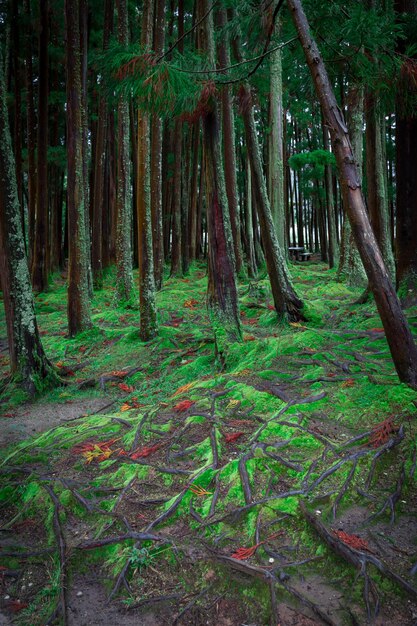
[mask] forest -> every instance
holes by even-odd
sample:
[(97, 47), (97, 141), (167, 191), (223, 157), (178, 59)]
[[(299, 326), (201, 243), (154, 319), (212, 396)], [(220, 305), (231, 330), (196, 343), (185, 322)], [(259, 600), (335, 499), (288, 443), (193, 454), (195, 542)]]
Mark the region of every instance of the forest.
[(203, 626), (416, 626), (417, 616), (417, 0), (0, 0), (0, 624), (23, 626)]

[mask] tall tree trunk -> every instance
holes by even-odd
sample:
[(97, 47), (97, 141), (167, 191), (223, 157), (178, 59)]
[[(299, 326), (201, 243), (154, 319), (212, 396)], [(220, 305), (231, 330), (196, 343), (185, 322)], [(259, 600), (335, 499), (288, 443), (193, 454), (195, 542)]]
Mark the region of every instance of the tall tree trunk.
[(8, 119), (7, 98), (3, 69), (3, 58), (0, 52), (0, 223), (0, 273), (6, 316), (11, 372), (27, 393), (33, 396), (48, 385), (59, 381), (43, 350), (39, 335), (34, 308), (34, 304), (24, 242), (16, 179), (16, 172)]
[[(117, 268), (116, 287), (116, 301), (127, 301), (131, 298), (133, 290), (132, 259), (131, 243), (132, 225), (131, 169), (130, 138), (130, 127), (129, 104), (126, 96), (120, 96), (118, 104), (118, 142), (117, 181), (117, 195), (116, 199), (117, 207), (116, 263)], [(127, 0), (117, 0), (118, 18), (118, 40), (121, 45), (127, 46), (129, 42), (129, 32)]]
[[(205, 162), (205, 185), (207, 208), (208, 254), (208, 277), (207, 304), (215, 336), (216, 353), (224, 364), (228, 343), (241, 339), (240, 319), (233, 252), (233, 243), (228, 213), (228, 207), (219, 129), (219, 117), (218, 104), (214, 102), (211, 111), (207, 112), (203, 119)], [(213, 17), (211, 12), (205, 20), (205, 45), (211, 67), (215, 68), (215, 55)], [(201, 11), (205, 14), (212, 5), (212, 0), (204, 0), (201, 4)]]
[[(237, 276), (244, 274), (244, 270), (241, 239), (240, 228), (240, 220), (237, 189), (236, 168), (235, 129), (235, 123), (231, 89), (230, 85), (226, 85), (222, 87), (221, 97), (223, 132), (224, 159), (225, 169), (225, 180), (229, 211), (233, 240), (234, 253)], [(225, 36), (219, 43), (218, 53), (219, 61), (221, 67), (226, 67), (230, 66), (230, 44), (229, 37)], [(218, 13), (218, 27), (223, 30), (227, 23), (226, 9), (221, 9)]]
[(19, 4), (18, 0), (12, 0), (12, 29), (13, 53), (14, 97), (14, 149), (15, 159), (17, 188), (19, 204), (21, 211), (21, 215), (23, 231), (23, 236), (25, 233), (25, 223), (23, 205), (23, 188), (22, 165), (22, 123), (21, 106), (22, 74), (20, 58), (20, 33)]
[[(413, 59), (404, 59), (396, 94), (396, 135), (395, 139), (396, 153), (396, 198), (397, 220), (396, 245), (397, 269), (397, 283), (403, 304), (407, 306), (417, 303), (417, 221), (416, 217), (417, 207), (417, 116), (414, 107), (410, 107), (407, 101), (417, 97), (417, 88), (413, 72), (409, 71), (411, 64), (417, 61)], [(395, 0), (395, 7), (399, 20), (408, 17), (410, 26), (405, 39), (400, 39), (398, 45), (398, 52), (403, 53), (410, 44), (415, 43), (412, 30), (417, 14), (417, 3), (413, 0)]]
[(417, 389), (417, 349), (382, 257), (368, 218), (355, 160), (343, 116), (337, 105), (333, 90), (317, 46), (309, 31), (309, 26), (300, 0), (287, 0), (288, 5), (307, 61), (322, 108), (324, 118), (330, 130), (333, 150), (338, 164), (345, 205), (355, 238), (368, 278), (383, 325), (390, 350), (400, 380)]
[(189, 257), (191, 262), (195, 260), (196, 256), (196, 246), (198, 198), (198, 187), (200, 140), (200, 122), (199, 120), (194, 123), (192, 130), (192, 146), (191, 150), (192, 168), (190, 187), (190, 200), (189, 223)]
[(373, 93), (369, 92), (366, 97), (365, 117), (366, 123), (366, 164), (367, 186), (367, 204), (372, 227), (386, 266), (390, 274), (391, 280), (395, 281), (395, 265), (392, 251), (388, 210), (388, 196), (386, 186), (386, 178), (383, 171), (386, 166), (386, 160), (383, 160), (382, 133), (383, 125), (381, 111), (378, 109), (379, 105)]
[[(142, 341), (148, 341), (156, 335), (157, 330), (153, 255), (150, 186), (150, 129), (149, 114), (138, 109), (138, 168), (137, 191), (138, 239), (139, 281), (140, 315), (140, 336)], [(141, 45), (145, 48), (149, 48), (152, 42), (153, 4), (152, 0), (145, 0), (143, 6)]]
[(276, 231), (279, 244), (284, 255), (286, 256), (287, 247), (286, 234), (286, 221), (284, 195), (284, 163), (283, 118), (283, 99), (282, 76), (282, 54), (280, 48), (271, 54), (270, 61), (270, 92), (269, 113), (268, 160), (268, 191), (270, 202), (272, 216)]
[(34, 101), (33, 74), (32, 51), (32, 30), (29, 26), (31, 23), (31, 15), (30, 0), (24, 0), (24, 9), (28, 27), (25, 33), (26, 37), (25, 53), (26, 57), (26, 100), (27, 114), (26, 118), (28, 161), (28, 231), (29, 267), (32, 267), (33, 252), (35, 233), (36, 195), (36, 159), (35, 155), (36, 143), (36, 121)]
[[(151, 204), (153, 247), (155, 283), (156, 289), (160, 290), (162, 286), (164, 258), (163, 237), (162, 198), (162, 154), (163, 132), (163, 122), (160, 116), (153, 113), (151, 123)], [(164, 49), (165, 39), (165, 10), (166, 0), (155, 0), (154, 52), (157, 57), (161, 55)]]
[(172, 208), (172, 236), (171, 259), (171, 276), (182, 276), (181, 250), (182, 244), (181, 221), (182, 181), (182, 129), (183, 125), (181, 120), (178, 117), (175, 122), (174, 135), (174, 164)]
[[(347, 214), (346, 207), (342, 207), (344, 212), (343, 221), (341, 247), (341, 251), (338, 270), (338, 279), (345, 278), (350, 286), (357, 287), (362, 287), (366, 284), (367, 278), (354, 238)], [(352, 150), (356, 161), (359, 180), (362, 181), (363, 177), (363, 129), (364, 107), (364, 97), (363, 88), (353, 84), (349, 89), (347, 101), (348, 105), (347, 109), (348, 113), (347, 120), (347, 124), (351, 140)]]
[(81, 61), (80, 30), (80, 0), (65, 0), (65, 11), (67, 55), (66, 61), (67, 71), (67, 163), (68, 167), (67, 180), (67, 197), (69, 256), (68, 271), (68, 317), (69, 335), (72, 336), (91, 327), (90, 308), (88, 288), (88, 268), (85, 220), (86, 207), (84, 193), (85, 189), (84, 182), (82, 124)]
[[(328, 255), (329, 267), (332, 268), (338, 263), (339, 255), (336, 232), (336, 215), (334, 202), (333, 187), (332, 168), (330, 164), (326, 164), (325, 167), (325, 179), (326, 201), (326, 208), (328, 227)], [(323, 122), (323, 145), (325, 150), (329, 151), (330, 150), (328, 129)]]
[(38, 128), (37, 149), (37, 185), (36, 208), (35, 237), (32, 271), (32, 281), (33, 289), (38, 292), (46, 291), (48, 287), (49, 255), (49, 235), (48, 184), (48, 97), (49, 90), (48, 81), (48, 29), (49, 15), (48, 0), (40, 0), (39, 64)]
[[(104, 96), (100, 94), (99, 99), (97, 128), (94, 161), (94, 178), (92, 200), (92, 253), (91, 260), (94, 286), (99, 289), (102, 287), (103, 279), (103, 218), (105, 189), (104, 191), (105, 180), (108, 185), (108, 177), (105, 177), (106, 155), (106, 145), (108, 121), (108, 112), (106, 100)], [(107, 49), (113, 27), (113, 12), (114, 0), (105, 0), (104, 11), (103, 44), (103, 50)]]

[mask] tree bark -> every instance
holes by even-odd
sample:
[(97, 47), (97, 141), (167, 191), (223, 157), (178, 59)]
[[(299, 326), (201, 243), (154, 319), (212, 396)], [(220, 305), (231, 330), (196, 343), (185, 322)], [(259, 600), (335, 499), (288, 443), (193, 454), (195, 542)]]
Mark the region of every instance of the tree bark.
[[(237, 276), (244, 274), (244, 270), (241, 239), (240, 228), (240, 220), (237, 189), (236, 170), (235, 127), (235, 123), (231, 89), (230, 85), (226, 85), (222, 87), (221, 98), (223, 131), (223, 141), (225, 172), (225, 180), (229, 211), (233, 240), (235, 262)], [(227, 36), (219, 42), (218, 53), (219, 63), (221, 67), (227, 67), (231, 64), (230, 55), (230, 46), (229, 37)], [(227, 17), (225, 8), (218, 11), (218, 25), (220, 29), (224, 28), (227, 22)]]
[(29, 272), (25, 250), (16, 178), (16, 173), (8, 119), (7, 98), (3, 69), (3, 59), (0, 53), (0, 224), (0, 273), (6, 316), (11, 372), (27, 393), (32, 396), (51, 384), (58, 383), (58, 378), (45, 354), (40, 340), (34, 308), (34, 303)]
[[(138, 168), (137, 191), (138, 242), (139, 280), (140, 315), (140, 337), (142, 341), (148, 341), (156, 335), (157, 330), (154, 273), (151, 213), (150, 180), (150, 127), (149, 114), (138, 109)], [(150, 47), (152, 39), (153, 11), (153, 1), (145, 0), (143, 7), (141, 43), (143, 47)]]
[(38, 117), (37, 156), (37, 185), (36, 208), (35, 237), (32, 270), (32, 281), (33, 289), (38, 292), (46, 291), (48, 287), (49, 255), (49, 222), (48, 199), (48, 162), (47, 158), (48, 146), (48, 95), (49, 91), (48, 78), (48, 45), (49, 17), (48, 0), (40, 0), (39, 64)]
[(288, 5), (310, 70), (326, 123), (331, 133), (332, 145), (338, 165), (345, 205), (358, 249), (362, 259), (381, 319), (394, 363), (400, 380), (417, 389), (417, 349), (390, 278), (369, 221), (354, 156), (343, 116), (338, 106), (318, 48), (310, 33), (309, 26), (300, 0), (287, 0)]
[[(205, 157), (205, 185), (207, 209), (208, 251), (208, 277), (207, 300), (209, 313), (215, 336), (216, 352), (224, 365), (228, 343), (241, 339), (240, 321), (235, 269), (233, 255), (233, 243), (228, 213), (228, 207), (219, 129), (219, 114), (217, 102), (213, 101), (212, 108), (203, 118), (204, 145)], [(215, 68), (215, 57), (213, 17), (211, 12), (205, 20), (205, 44), (210, 66)], [(201, 11), (205, 14), (212, 4), (212, 0), (204, 0), (201, 4)]]
[(32, 51), (32, 30), (29, 26), (31, 22), (31, 15), (30, 0), (24, 0), (24, 5), (25, 17), (28, 23), (28, 27), (25, 33), (26, 37), (25, 56), (26, 54), (26, 87), (27, 127), (28, 173), (28, 233), (29, 267), (32, 267), (34, 241), (35, 237), (36, 190), (36, 159), (35, 155), (36, 143), (36, 119), (34, 101), (33, 74)]
[(80, 30), (80, 0), (65, 0), (65, 11), (67, 55), (66, 63), (67, 67), (67, 164), (68, 168), (67, 179), (67, 201), (69, 245), (68, 280), (68, 317), (69, 335), (73, 336), (91, 327), (90, 309), (87, 272), (88, 268), (85, 217), (86, 209), (84, 191), (82, 124), (81, 63)]
[[(117, 272), (116, 281), (116, 302), (127, 301), (131, 298), (133, 290), (132, 259), (131, 243), (132, 225), (131, 169), (130, 138), (130, 126), (129, 103), (125, 96), (121, 96), (118, 103), (118, 130), (117, 193), (116, 202), (117, 206), (116, 261)], [(117, 0), (118, 18), (118, 40), (121, 45), (127, 46), (129, 42), (129, 30), (127, 0)]]

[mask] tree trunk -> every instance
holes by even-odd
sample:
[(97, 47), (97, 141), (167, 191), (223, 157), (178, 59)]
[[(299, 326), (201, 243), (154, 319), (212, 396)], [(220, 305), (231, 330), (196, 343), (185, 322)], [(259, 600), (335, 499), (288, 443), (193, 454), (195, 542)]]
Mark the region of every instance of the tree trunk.
[(303, 318), (302, 312), (303, 304), (294, 291), (284, 258), (278, 242), (272, 218), (262, 166), (260, 151), (253, 110), (252, 97), (248, 85), (243, 85), (240, 92), (242, 115), (244, 123), (247, 148), (253, 179), (253, 188), (256, 200), (256, 206), (260, 227), (266, 263), (276, 311), (279, 317), (287, 318), (291, 321), (298, 321)]
[[(413, 72), (409, 71), (411, 64), (417, 61), (413, 59), (404, 59), (396, 95), (396, 198), (397, 220), (396, 245), (397, 269), (397, 283), (403, 304), (409, 306), (417, 303), (417, 221), (416, 217), (417, 205), (417, 119), (415, 108), (411, 108), (407, 100), (414, 100), (417, 96), (417, 89)], [(411, 25), (415, 23), (417, 12), (416, 2), (412, 0), (395, 0), (395, 8), (399, 17), (403, 14), (403, 18), (410, 18), (410, 30), (407, 34), (407, 38), (399, 40), (398, 53), (404, 53), (406, 48), (414, 42), (413, 33)]]
[[(151, 124), (151, 203), (153, 246), (154, 264), (155, 284), (157, 291), (162, 288), (164, 258), (163, 239), (162, 198), (162, 155), (163, 123), (161, 118), (157, 114), (153, 114)], [(166, 0), (155, 0), (155, 16), (154, 49), (155, 54), (158, 58), (164, 49), (165, 35), (165, 8)]]
[[(231, 88), (228, 84), (222, 87), (221, 97), (223, 132), (224, 159), (225, 169), (225, 180), (229, 211), (233, 240), (235, 262), (237, 275), (244, 274), (244, 270), (240, 230), (240, 221), (237, 190), (236, 169), (235, 130), (234, 110), (233, 109)], [(230, 57), (230, 46), (229, 37), (227, 36), (219, 42), (218, 54), (220, 67), (227, 67), (231, 64)], [(218, 27), (223, 30), (227, 22), (226, 11), (227, 10), (223, 9), (218, 12)]]
[[(129, 102), (125, 96), (120, 96), (118, 104), (118, 131), (117, 190), (116, 202), (117, 206), (116, 263), (117, 269), (115, 302), (127, 301), (131, 298), (133, 290), (132, 259), (131, 245), (132, 223), (131, 171)], [(129, 33), (127, 0), (117, 0), (118, 16), (118, 40), (121, 45), (127, 46), (129, 42)]]
[[(326, 201), (326, 207), (328, 226), (328, 255), (329, 267), (332, 268), (338, 263), (339, 253), (336, 232), (336, 217), (333, 190), (332, 167), (328, 163), (325, 167), (325, 179)], [(323, 122), (323, 145), (325, 150), (329, 151), (330, 148), (328, 130)]]
[(182, 121), (177, 118), (175, 122), (174, 137), (174, 164), (173, 187), (172, 210), (172, 236), (171, 259), (171, 276), (182, 276), (181, 250), (182, 244), (181, 221), (181, 205), (182, 195), (181, 186), (182, 178), (181, 174), (182, 160)]
[(282, 54), (280, 48), (271, 54), (270, 59), (270, 92), (269, 115), (268, 156), (268, 193), (270, 201), (272, 216), (276, 231), (279, 244), (285, 256), (287, 256), (286, 225), (284, 193), (283, 119), (283, 100), (282, 77)]
[(3, 69), (3, 59), (0, 53), (0, 224), (0, 271), (7, 326), (11, 373), (31, 397), (49, 385), (58, 382), (58, 378), (45, 355), (40, 339), (36, 319), (30, 278), (25, 250), (16, 179), (16, 172), (8, 119), (7, 98)]
[(378, 104), (373, 93), (369, 92), (366, 97), (365, 117), (366, 123), (366, 164), (367, 186), (367, 204), (371, 225), (392, 281), (395, 281), (395, 265), (392, 251), (388, 211), (388, 201), (385, 176), (383, 171), (386, 166), (386, 159), (383, 160), (382, 137), (382, 114), (378, 109)]
[[(345, 278), (350, 286), (357, 287), (362, 287), (366, 284), (367, 280), (366, 274), (355, 242), (345, 207), (343, 205), (342, 209), (344, 213), (343, 218), (341, 249), (338, 271), (338, 279)], [(364, 99), (363, 88), (355, 85), (349, 87), (348, 100), (348, 113), (347, 124), (353, 152), (356, 161), (359, 179), (363, 180), (363, 133)]]
[(24, 0), (25, 17), (27, 21), (28, 26), (25, 33), (26, 37), (26, 85), (27, 91), (26, 95), (27, 117), (27, 139), (28, 161), (28, 237), (29, 259), (29, 267), (32, 267), (34, 241), (35, 237), (36, 190), (36, 159), (35, 155), (36, 145), (36, 121), (34, 101), (33, 75), (32, 52), (32, 30), (29, 26), (31, 23), (31, 15), (30, 0)]
[[(106, 157), (106, 146), (108, 119), (108, 111), (105, 97), (100, 94), (99, 98), (97, 128), (94, 161), (94, 174), (92, 208), (92, 254), (91, 259), (94, 287), (98, 289), (102, 288), (103, 278), (103, 222), (104, 200), (105, 173)], [(113, 16), (113, 0), (105, 0), (104, 15), (103, 42), (103, 50), (107, 49), (112, 30)], [(106, 182), (108, 185), (108, 177), (106, 177)]]
[[(140, 337), (142, 341), (148, 341), (156, 335), (157, 330), (154, 275), (151, 212), (150, 183), (150, 125), (148, 113), (138, 110), (138, 168), (137, 191), (138, 242), (139, 280), (140, 315)], [(141, 44), (145, 48), (150, 46), (152, 40), (153, 4), (151, 0), (145, 0), (143, 8)]]
[(69, 245), (68, 280), (68, 315), (69, 335), (72, 336), (91, 327), (87, 272), (88, 268), (85, 220), (85, 212), (87, 208), (85, 204), (84, 185), (82, 126), (81, 61), (80, 36), (80, 0), (65, 0), (66, 37), (67, 47), (67, 85), (67, 161), (68, 165), (67, 182), (67, 201)]
[(37, 147), (37, 185), (36, 208), (35, 237), (32, 270), (32, 281), (33, 289), (38, 292), (46, 291), (48, 287), (49, 256), (48, 249), (49, 234), (48, 189), (48, 164), (47, 160), (48, 144), (48, 94), (49, 90), (48, 81), (48, 27), (49, 17), (48, 0), (40, 0), (39, 64), (38, 128)]
[[(216, 101), (211, 111), (207, 112), (203, 119), (205, 162), (205, 185), (207, 208), (208, 253), (208, 280), (207, 301), (209, 313), (215, 336), (216, 352), (223, 364), (224, 362), (228, 344), (241, 338), (240, 320), (234, 261), (233, 260), (233, 243), (230, 225), (227, 212), (228, 208), (221, 146), (219, 130), (219, 114)], [(215, 68), (215, 58), (213, 16), (211, 12), (205, 20), (205, 42), (210, 66)], [(205, 14), (212, 4), (212, 0), (203, 0), (201, 9)]]
[(308, 23), (299, 0), (287, 0), (300, 41), (307, 61), (322, 108), (324, 118), (330, 130), (333, 150), (338, 164), (345, 204), (352, 229), (368, 278), (382, 322), (393, 360), (400, 380), (417, 389), (417, 349), (382, 257), (368, 218), (355, 160), (343, 116), (338, 106), (318, 48), (310, 33)]

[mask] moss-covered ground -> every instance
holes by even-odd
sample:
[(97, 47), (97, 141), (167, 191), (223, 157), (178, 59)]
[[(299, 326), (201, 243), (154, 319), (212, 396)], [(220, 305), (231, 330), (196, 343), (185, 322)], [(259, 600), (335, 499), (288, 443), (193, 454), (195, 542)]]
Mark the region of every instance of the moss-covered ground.
[[(108, 598), (119, 607), (118, 624), (129, 623), (132, 613), (140, 625), (149, 611), (158, 624), (414, 624), (417, 612), (416, 473), (416, 392), (398, 382), (374, 303), (354, 305), (360, 292), (336, 282), (335, 273), (317, 262), (293, 265), (294, 284), (306, 303), (306, 324), (277, 325), (267, 279), (239, 284), (243, 341), (229, 346), (224, 370), (215, 360), (213, 338), (205, 306), (206, 278), (204, 267), (195, 267), (185, 279), (167, 279), (157, 298), (159, 323), (158, 337), (145, 345), (138, 340), (139, 314), (136, 308), (118, 308), (114, 301), (114, 274), (107, 273), (104, 289), (96, 293), (92, 304), (94, 329), (73, 339), (67, 338), (65, 283), (57, 277), (48, 293), (37, 297), (37, 314), (45, 348), (67, 385), (46, 393), (42, 399), (55, 407), (67, 402), (104, 398), (107, 406), (101, 413), (86, 414), (2, 450), (0, 460), (0, 578), (2, 611), (20, 625), (62, 624), (101, 624), (112, 623), (104, 617), (81, 618), (79, 584), (103, 584)], [(24, 398), (9, 384), (0, 400), (1, 421), (12, 420)], [(0, 353), (1, 372), (7, 376), (7, 351)], [(407, 310), (412, 329), (417, 325), (417, 309)], [(26, 411), (36, 410), (36, 403), (25, 406)]]

